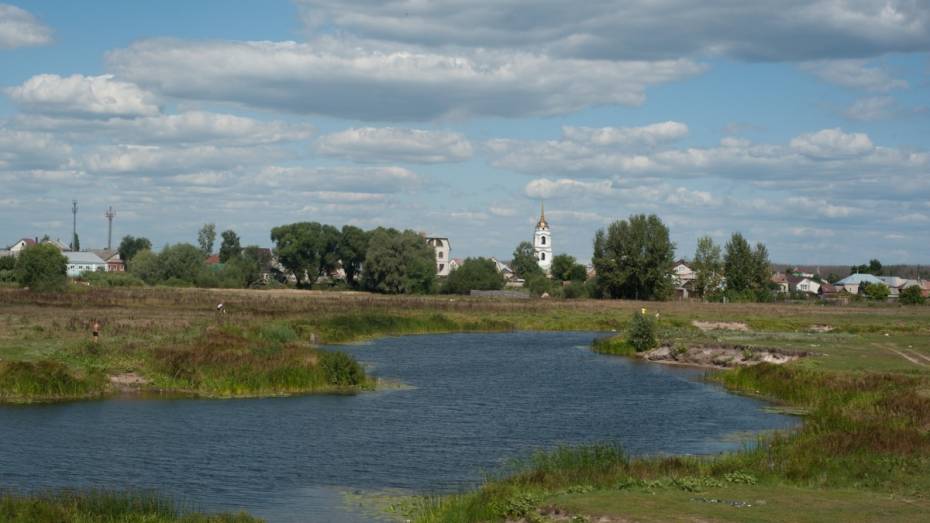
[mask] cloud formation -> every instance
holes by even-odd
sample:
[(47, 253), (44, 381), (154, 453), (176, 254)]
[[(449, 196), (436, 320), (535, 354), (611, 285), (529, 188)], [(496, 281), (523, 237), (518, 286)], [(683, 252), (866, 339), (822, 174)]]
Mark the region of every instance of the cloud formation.
[(52, 30), (40, 22), (30, 13), (18, 7), (7, 4), (0, 4), (0, 49), (10, 49), (21, 47), (45, 45), (52, 41)]
[(887, 92), (897, 89), (905, 89), (909, 87), (908, 81), (893, 77), (885, 68), (869, 66), (868, 61), (859, 59), (848, 59), (846, 60), (831, 60), (805, 63), (801, 65), (802, 69), (812, 73), (823, 80), (833, 84), (855, 89), (860, 89), (873, 92)]
[(784, 0), (777, 2), (734, 2), (730, 0), (706, 0), (698, 3), (690, 0), (589, 0), (581, 3), (552, 0), (474, 0), (466, 2), (422, 2), (399, 0), (372, 3), (368, 0), (297, 0), (310, 31), (319, 32), (336, 28), (360, 36), (394, 42), (439, 47), (457, 46), (464, 47), (540, 49), (555, 56), (589, 59), (628, 60), (657, 60), (699, 55), (721, 56), (750, 61), (797, 61), (821, 59), (870, 57), (892, 52), (916, 52), (930, 50), (930, 13), (922, 2), (910, 0)]
[(78, 117), (108, 117), (117, 116), (126, 117), (155, 115), (160, 111), (151, 94), (144, 91), (134, 84), (114, 79), (113, 75), (85, 76), (77, 74), (65, 77), (53, 74), (43, 74), (34, 76), (21, 85), (8, 89), (7, 93), (13, 101), (25, 109), (40, 113), (67, 115)]
[(316, 142), (316, 150), (323, 155), (346, 158), (363, 163), (395, 162), (416, 163), (445, 163), (466, 161), (471, 158), (473, 151), (472, 145), (464, 135), (460, 133), (386, 127), (382, 128), (365, 127), (353, 128), (323, 136)]
[(697, 75), (705, 67), (687, 59), (609, 62), (572, 58), (558, 58), (529, 51), (475, 50), (433, 50), (404, 46), (385, 46), (367, 42), (323, 37), (307, 43), (290, 42), (146, 40), (107, 54), (108, 67), (119, 76), (162, 95), (183, 99), (233, 102), (246, 106), (302, 114), (316, 114), (369, 121), (408, 121), (480, 116), (520, 117), (565, 114), (591, 106), (611, 104), (636, 105), (643, 103), (647, 87)]

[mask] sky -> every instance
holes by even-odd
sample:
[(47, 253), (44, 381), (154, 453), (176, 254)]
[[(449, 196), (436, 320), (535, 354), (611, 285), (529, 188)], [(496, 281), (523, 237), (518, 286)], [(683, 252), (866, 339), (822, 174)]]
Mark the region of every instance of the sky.
[(908, 263), (930, 262), (930, 5), (921, 0), (793, 0), (758, 2), (739, 0), (589, 0), (583, 3), (545, 0), (246, 0), (45, 2), (0, 3), (0, 247), (23, 237), (71, 238), (71, 200), (78, 200), (78, 230), (83, 248), (107, 246), (106, 208), (115, 208), (114, 243), (124, 235), (146, 236), (156, 245), (195, 241), (201, 224), (236, 230), (244, 243), (271, 246), (270, 228), (299, 221), (407, 228), (451, 239), (453, 257), (488, 256), (509, 259), (517, 243), (530, 239), (544, 201), (555, 251), (589, 261), (595, 231), (635, 213), (657, 214), (669, 226), (678, 257), (691, 258), (698, 237), (708, 235), (723, 244), (733, 231), (766, 244), (773, 261), (798, 264)]

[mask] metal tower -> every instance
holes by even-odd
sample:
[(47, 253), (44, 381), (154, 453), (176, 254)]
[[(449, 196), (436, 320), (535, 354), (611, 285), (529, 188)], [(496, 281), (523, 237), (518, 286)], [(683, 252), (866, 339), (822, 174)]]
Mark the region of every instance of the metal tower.
[(77, 200), (73, 200), (72, 203), (73, 225), (73, 230), (71, 246), (72, 250), (76, 250), (75, 240), (77, 239), (76, 228), (76, 218), (78, 210), (78, 204)]
[(108, 238), (107, 249), (108, 251), (112, 250), (112, 227), (113, 219), (116, 214), (113, 210), (112, 206), (110, 206), (105, 213), (105, 216), (108, 220)]

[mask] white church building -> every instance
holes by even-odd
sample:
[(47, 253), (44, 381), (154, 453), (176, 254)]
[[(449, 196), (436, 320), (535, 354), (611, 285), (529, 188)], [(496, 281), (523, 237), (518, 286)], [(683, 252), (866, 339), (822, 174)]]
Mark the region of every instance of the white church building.
[(544, 203), (541, 207), (541, 214), (536, 226), (533, 244), (534, 252), (540, 266), (546, 274), (550, 274), (553, 253), (550, 227), (545, 217), (544, 208)]

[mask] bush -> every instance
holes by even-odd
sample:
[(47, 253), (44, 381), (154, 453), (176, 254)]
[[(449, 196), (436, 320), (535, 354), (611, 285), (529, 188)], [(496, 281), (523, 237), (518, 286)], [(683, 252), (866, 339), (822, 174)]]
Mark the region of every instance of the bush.
[(327, 382), (333, 385), (346, 386), (352, 386), (361, 384), (365, 378), (364, 372), (360, 365), (352, 357), (345, 353), (341, 352), (336, 352), (320, 351), (320, 364), (326, 374)]
[(442, 288), (442, 292), (448, 294), (467, 294), (472, 290), (499, 290), (503, 288), (504, 284), (503, 276), (497, 271), (495, 263), (491, 260), (486, 258), (467, 258), (461, 266), (453, 271), (447, 278)]
[(583, 281), (576, 281), (571, 282), (569, 285), (565, 285), (562, 289), (563, 297), (567, 299), (573, 299), (588, 298), (588, 288)]
[(57, 248), (50, 244), (40, 244), (27, 247), (18, 255), (14, 271), (15, 280), (21, 285), (37, 291), (58, 291), (63, 290), (67, 282), (67, 259)]
[(863, 283), (861, 293), (864, 294), (867, 299), (874, 301), (885, 301), (888, 297), (890, 293), (889, 288), (883, 284), (875, 283), (876, 284)]
[(633, 313), (632, 322), (628, 336), (628, 342), (639, 352), (647, 351), (657, 346), (656, 336), (655, 333), (656, 329), (655, 320), (639, 310)]
[(81, 274), (81, 280), (89, 283), (93, 286), (104, 287), (141, 287), (145, 285), (144, 281), (132, 274), (124, 272), (111, 272), (87, 271)]
[(918, 286), (910, 286), (900, 291), (899, 298), (899, 303), (906, 305), (920, 305), (924, 304), (926, 300), (922, 294), (922, 289)]

